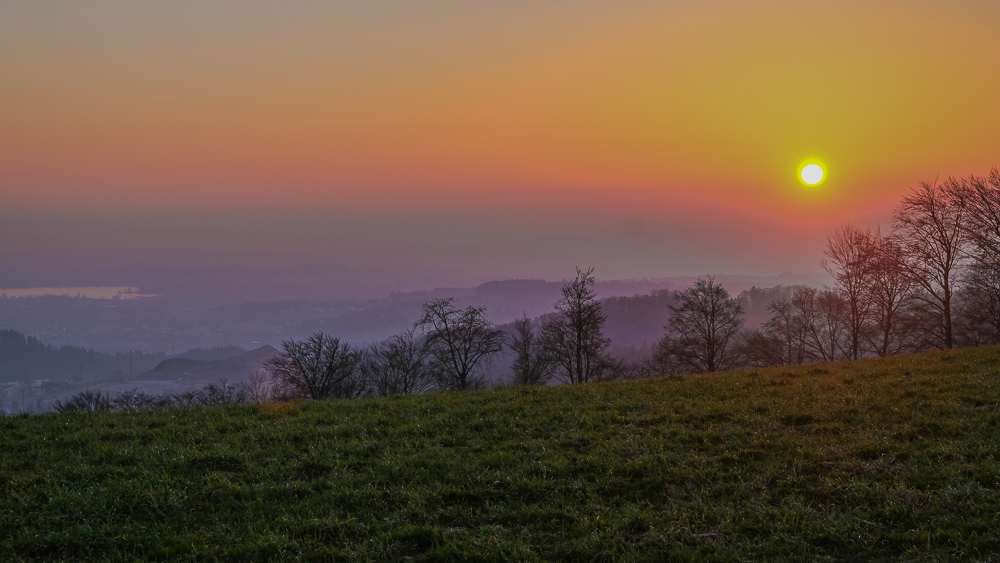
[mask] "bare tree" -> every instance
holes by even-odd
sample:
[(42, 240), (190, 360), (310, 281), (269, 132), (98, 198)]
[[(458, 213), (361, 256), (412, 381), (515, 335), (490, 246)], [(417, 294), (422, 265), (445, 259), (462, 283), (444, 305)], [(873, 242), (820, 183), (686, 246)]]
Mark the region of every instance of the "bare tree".
[(251, 401), (248, 391), (247, 386), (243, 384), (230, 384), (224, 379), (217, 384), (213, 383), (198, 391), (198, 404), (211, 407), (219, 407), (231, 405), (245, 404)]
[(968, 249), (965, 194), (957, 180), (949, 179), (945, 185), (922, 183), (907, 196), (893, 213), (894, 238), (901, 249), (904, 260), (905, 271), (918, 290), (913, 295), (925, 305), (928, 317), (934, 318), (939, 345), (949, 349), (953, 347), (953, 318), (952, 301), (959, 272)]
[(368, 388), (360, 369), (361, 354), (345, 341), (317, 332), (305, 341), (287, 340), (282, 343), (284, 353), (266, 361), (263, 368), (271, 373), (273, 378), (299, 396), (319, 400), (333, 398), (356, 398), (367, 394)]
[(974, 260), (981, 264), (1000, 264), (1000, 170), (994, 168), (988, 177), (978, 177), (974, 175), (963, 181), (951, 181), (945, 186), (950, 200), (963, 204), (965, 208), (965, 217), (966, 235), (974, 247)]
[(818, 358), (827, 361), (832, 361), (846, 357), (848, 306), (842, 295), (837, 290), (825, 289), (816, 294), (814, 335), (813, 342), (815, 343), (814, 350), (818, 352)]
[(416, 326), (423, 329), (426, 335), (425, 346), (434, 361), (435, 367), (441, 378), (441, 387), (452, 390), (465, 390), (478, 384), (472, 377), (477, 366), (488, 365), (494, 355), (502, 351), (505, 333), (494, 326), (485, 316), (485, 308), (471, 305), (464, 309), (454, 308), (454, 298), (442, 298), (423, 303), (423, 315)]
[(169, 396), (160, 394), (156, 395), (150, 394), (137, 388), (130, 391), (125, 391), (120, 393), (112, 399), (112, 407), (115, 412), (135, 412), (152, 409), (172, 407), (173, 403)]
[[(801, 313), (790, 300), (771, 301), (766, 307), (771, 313), (771, 317), (763, 324), (761, 335), (777, 342), (781, 347), (782, 363), (793, 364), (801, 363), (806, 360), (805, 351), (805, 343), (807, 330)], [(754, 341), (764, 343), (755, 337)], [(772, 354), (769, 350), (768, 357)], [(752, 343), (748, 341), (748, 347)]]
[(793, 294), (792, 305), (802, 330), (802, 342), (803, 358), (807, 360), (832, 361), (841, 358), (845, 340), (847, 309), (846, 304), (839, 292), (828, 289), (821, 291), (811, 288), (800, 288)]
[(650, 357), (647, 361), (644, 367), (647, 376), (654, 376), (679, 372), (687, 370), (688, 368), (679, 364), (673, 354), (671, 348), (673, 342), (669, 334), (665, 334), (655, 346)]
[(956, 340), (963, 345), (979, 345), (1000, 343), (1000, 263), (987, 263), (976, 260), (969, 268), (964, 278), (964, 286), (957, 296), (960, 303), (960, 313), (956, 321)]
[(420, 393), (431, 388), (434, 383), (434, 375), (427, 361), (427, 352), (422, 344), (416, 342), (412, 328), (373, 345), (367, 351), (363, 366), (378, 396)]
[(822, 261), (821, 265), (834, 279), (838, 290), (847, 308), (845, 322), (847, 337), (845, 355), (851, 359), (859, 359), (863, 354), (862, 346), (870, 308), (869, 289), (876, 251), (876, 247), (870, 230), (863, 230), (852, 224), (848, 224), (835, 231), (828, 239), (824, 254), (829, 258)]
[(741, 338), (741, 355), (746, 365), (752, 367), (771, 367), (783, 365), (789, 363), (787, 359), (787, 347), (780, 337), (763, 331), (754, 329), (745, 331)]
[(539, 335), (535, 331), (533, 321), (525, 315), (513, 322), (514, 333), (509, 346), (514, 355), (512, 385), (538, 385), (545, 384), (551, 375), (553, 365), (545, 355)]
[(109, 411), (113, 409), (112, 396), (99, 390), (93, 391), (88, 389), (77, 393), (65, 400), (56, 401), (54, 407), (57, 412), (72, 412), (76, 411), (89, 412)]
[(740, 359), (737, 339), (743, 325), (744, 313), (742, 305), (731, 297), (725, 289), (714, 281), (714, 277), (697, 280), (695, 284), (678, 294), (680, 306), (668, 306), (672, 314), (664, 343), (678, 363), (696, 372), (711, 372), (736, 367)]
[(904, 352), (912, 348), (912, 323), (907, 312), (908, 299), (913, 290), (913, 283), (905, 268), (905, 261), (902, 250), (896, 240), (883, 234), (877, 229), (869, 234), (872, 247), (872, 257), (867, 286), (867, 298), (872, 326), (869, 332), (869, 341), (876, 354), (883, 357)]
[(603, 327), (606, 319), (593, 288), (595, 281), (592, 268), (585, 272), (577, 268), (576, 278), (561, 287), (562, 297), (555, 305), (557, 314), (543, 325), (541, 338), (545, 356), (555, 367), (555, 377), (564, 383), (577, 384), (612, 379), (616, 376), (619, 366), (609, 355), (610, 340), (603, 335)]
[(960, 182), (951, 182), (946, 186), (952, 199), (965, 204), (965, 232), (970, 242), (970, 264), (963, 279), (964, 287), (960, 297), (962, 312), (957, 322), (961, 325), (961, 343), (970, 345), (1000, 342), (1000, 171), (995, 167), (987, 177), (972, 176)]

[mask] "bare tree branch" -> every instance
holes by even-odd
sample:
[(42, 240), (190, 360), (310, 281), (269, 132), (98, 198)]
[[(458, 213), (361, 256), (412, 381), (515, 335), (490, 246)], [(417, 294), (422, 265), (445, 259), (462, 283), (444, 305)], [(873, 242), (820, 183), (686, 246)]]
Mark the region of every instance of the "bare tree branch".
[(902, 201), (893, 213), (894, 239), (902, 251), (904, 271), (919, 291), (913, 293), (914, 298), (923, 301), (931, 314), (936, 314), (939, 320), (936, 324), (940, 339), (938, 344), (949, 349), (953, 347), (953, 297), (969, 248), (968, 231), (966, 227), (967, 192), (957, 180), (950, 178), (943, 186), (924, 182)]

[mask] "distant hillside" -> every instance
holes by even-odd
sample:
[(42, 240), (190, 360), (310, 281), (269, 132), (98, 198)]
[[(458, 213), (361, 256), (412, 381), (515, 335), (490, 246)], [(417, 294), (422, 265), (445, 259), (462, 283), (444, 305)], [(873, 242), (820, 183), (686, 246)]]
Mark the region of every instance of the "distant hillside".
[(0, 382), (43, 380), (74, 381), (80, 383), (99, 380), (128, 377), (130, 372), (134, 376), (153, 369), (164, 362), (190, 362), (223, 361), (254, 353), (235, 346), (230, 346), (207, 349), (193, 349), (179, 355), (169, 356), (164, 353), (144, 353), (140, 350), (110, 354), (74, 346), (57, 347), (42, 343), (39, 339), (11, 330), (0, 330)]
[[(129, 366), (129, 353), (109, 354), (74, 346), (55, 347), (51, 345), (44, 344), (36, 338), (11, 330), (0, 330), (0, 382), (27, 381), (39, 379), (84, 381), (111, 376), (116, 373), (127, 373)], [(135, 373), (152, 367), (166, 357), (164, 353), (146, 354), (136, 351), (131, 354), (131, 366)]]
[(177, 357), (200, 361), (223, 360), (231, 358), (247, 352), (244, 348), (234, 345), (225, 345), (223, 346), (218, 346), (206, 349), (200, 348), (194, 348), (176, 356)]
[(131, 379), (123, 385), (128, 388), (143, 388), (146, 381), (169, 381), (191, 383), (216, 383), (223, 380), (232, 383), (245, 381), (249, 373), (261, 368), (264, 361), (280, 354), (278, 350), (268, 345), (221, 360), (194, 360), (182, 357), (165, 359), (152, 369)]

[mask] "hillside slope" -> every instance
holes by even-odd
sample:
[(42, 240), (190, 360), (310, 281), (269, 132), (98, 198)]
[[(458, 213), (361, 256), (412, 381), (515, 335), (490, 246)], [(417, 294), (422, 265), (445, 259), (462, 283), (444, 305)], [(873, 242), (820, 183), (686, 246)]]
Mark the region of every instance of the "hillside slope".
[(0, 560), (81, 559), (121, 561), (140, 559), (252, 561), (287, 560), (612, 560), (616, 561), (877, 560), (995, 560), (1000, 550), (1000, 437), (1000, 349), (994, 347), (862, 361), (560, 388), (527, 388), (369, 400), (115, 414), (58, 414), (0, 419)]
[(153, 369), (138, 376), (140, 381), (129, 383), (141, 383), (143, 379), (150, 380), (194, 380), (208, 382), (215, 382), (225, 380), (232, 382), (237, 382), (245, 380), (248, 373), (260, 368), (265, 361), (280, 354), (278, 350), (268, 345), (246, 352), (221, 360), (205, 360), (201, 361), (184, 358), (169, 358), (156, 365)]

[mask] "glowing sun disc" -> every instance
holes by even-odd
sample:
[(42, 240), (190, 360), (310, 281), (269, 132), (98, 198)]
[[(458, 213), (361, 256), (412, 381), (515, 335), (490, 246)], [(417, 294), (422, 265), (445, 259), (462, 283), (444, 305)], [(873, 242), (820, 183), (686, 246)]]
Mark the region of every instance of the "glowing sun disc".
[(823, 169), (820, 165), (813, 163), (814, 164), (809, 164), (803, 167), (800, 173), (800, 176), (803, 182), (809, 185), (815, 185), (819, 183), (823, 180), (825, 174)]

